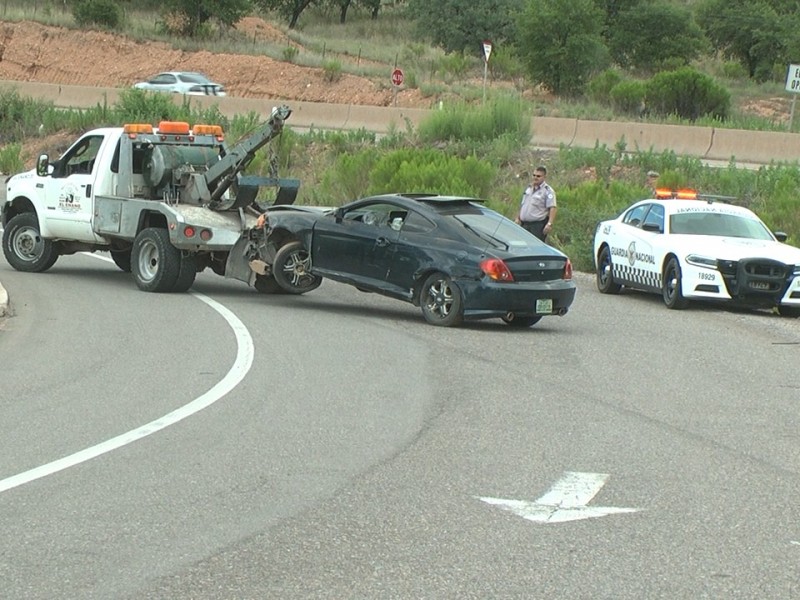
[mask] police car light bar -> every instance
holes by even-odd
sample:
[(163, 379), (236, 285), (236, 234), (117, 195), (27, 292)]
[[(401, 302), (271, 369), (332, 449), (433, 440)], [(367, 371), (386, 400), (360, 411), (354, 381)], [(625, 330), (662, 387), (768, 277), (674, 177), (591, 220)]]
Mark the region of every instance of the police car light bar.
[(680, 189), (674, 190), (667, 188), (660, 188), (655, 190), (655, 197), (658, 199), (697, 199), (698, 195), (696, 191), (691, 189)]

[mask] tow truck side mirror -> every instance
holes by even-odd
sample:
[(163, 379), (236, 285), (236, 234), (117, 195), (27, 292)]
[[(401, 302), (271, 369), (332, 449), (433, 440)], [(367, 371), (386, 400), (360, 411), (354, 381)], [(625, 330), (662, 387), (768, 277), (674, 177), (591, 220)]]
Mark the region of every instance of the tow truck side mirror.
[(38, 176), (43, 177), (49, 174), (49, 156), (46, 154), (42, 154), (37, 158), (36, 168), (36, 172)]

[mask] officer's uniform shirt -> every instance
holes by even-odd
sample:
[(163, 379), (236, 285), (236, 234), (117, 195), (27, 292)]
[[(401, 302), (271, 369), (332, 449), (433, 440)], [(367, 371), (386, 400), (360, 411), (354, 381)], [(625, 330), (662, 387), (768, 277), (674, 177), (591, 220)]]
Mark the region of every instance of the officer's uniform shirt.
[(552, 187), (544, 182), (536, 186), (532, 185), (527, 187), (522, 197), (521, 203), (520, 218), (521, 222), (538, 222), (549, 219), (549, 209), (556, 206), (556, 195)]

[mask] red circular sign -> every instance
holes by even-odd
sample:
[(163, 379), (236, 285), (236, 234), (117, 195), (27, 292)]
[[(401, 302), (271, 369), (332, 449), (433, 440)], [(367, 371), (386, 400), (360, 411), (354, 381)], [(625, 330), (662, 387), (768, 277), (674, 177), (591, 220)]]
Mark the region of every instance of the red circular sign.
[(398, 68), (395, 68), (392, 73), (391, 78), (393, 85), (398, 86), (402, 85), (404, 80), (404, 75), (402, 70)]

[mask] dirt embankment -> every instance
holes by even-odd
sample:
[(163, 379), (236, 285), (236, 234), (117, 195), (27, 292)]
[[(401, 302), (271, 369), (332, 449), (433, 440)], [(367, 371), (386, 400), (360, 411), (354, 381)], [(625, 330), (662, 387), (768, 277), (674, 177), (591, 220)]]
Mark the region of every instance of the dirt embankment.
[[(218, 54), (205, 51), (189, 52), (175, 49), (167, 44), (158, 42), (141, 42), (106, 32), (77, 30), (47, 26), (32, 22), (0, 22), (0, 80), (30, 81), (34, 82), (111, 87), (128, 87), (160, 71), (175, 70), (200, 71), (224, 85), (230, 95), (239, 97), (387, 106), (396, 101), (389, 80), (391, 66), (387, 65), (386, 82), (380, 82), (344, 73), (335, 81), (327, 80), (323, 69), (304, 67), (263, 56)], [(285, 34), (262, 19), (247, 17), (236, 26), (252, 39), (286, 40)], [(431, 101), (422, 97), (418, 90), (402, 90), (397, 93), (396, 105), (406, 107), (428, 107)], [(341, 57), (342, 63), (349, 57)]]

